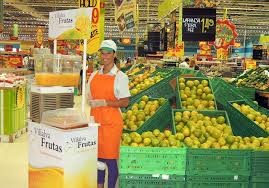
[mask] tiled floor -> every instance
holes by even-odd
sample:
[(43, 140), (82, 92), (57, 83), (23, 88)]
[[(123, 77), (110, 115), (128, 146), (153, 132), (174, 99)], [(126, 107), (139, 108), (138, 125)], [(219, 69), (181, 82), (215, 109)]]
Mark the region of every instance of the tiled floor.
[[(16, 140), (15, 143), (8, 143), (6, 144), (0, 143), (0, 188), (28, 188), (28, 137), (27, 133), (26, 133)], [(75, 107), (79, 110), (81, 110), (81, 97), (75, 97)], [(85, 107), (85, 111), (87, 116), (89, 116), (89, 109), (86, 103)]]

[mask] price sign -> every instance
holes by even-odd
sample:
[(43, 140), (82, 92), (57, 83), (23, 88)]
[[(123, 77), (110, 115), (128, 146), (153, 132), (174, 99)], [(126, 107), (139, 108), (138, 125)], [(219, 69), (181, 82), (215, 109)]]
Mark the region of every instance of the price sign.
[(182, 37), (183, 41), (214, 41), (215, 39), (216, 27), (216, 9), (210, 8), (183, 8), (182, 30)]

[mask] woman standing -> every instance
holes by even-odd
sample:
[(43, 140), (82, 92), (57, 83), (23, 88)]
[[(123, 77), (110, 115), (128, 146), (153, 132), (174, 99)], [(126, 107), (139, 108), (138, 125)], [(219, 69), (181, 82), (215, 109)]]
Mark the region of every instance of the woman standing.
[[(110, 40), (104, 40), (101, 45), (100, 51), (103, 65), (99, 70), (94, 72), (89, 79), (88, 85), (89, 87), (88, 101), (91, 108), (91, 116), (94, 116), (96, 122), (101, 124), (98, 131), (98, 160), (106, 164), (108, 168), (108, 188), (114, 188), (118, 177), (118, 171), (117, 160), (119, 157), (120, 142), (123, 126), (123, 122), (120, 110), (121, 107), (127, 107), (129, 102), (130, 93), (128, 87), (128, 83), (129, 81), (127, 75), (126, 75), (118, 69), (114, 63), (114, 59), (116, 56), (117, 47), (114, 41)], [(98, 171), (98, 188), (103, 188), (105, 179), (105, 171)]]

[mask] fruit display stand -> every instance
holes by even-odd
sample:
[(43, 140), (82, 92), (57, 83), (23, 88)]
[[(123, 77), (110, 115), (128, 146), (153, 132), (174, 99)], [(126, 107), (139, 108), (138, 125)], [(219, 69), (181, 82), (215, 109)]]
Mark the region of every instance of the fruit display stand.
[[(215, 98), (213, 94), (213, 92), (211, 84), (209, 80), (210, 79), (199, 77), (187, 77), (183, 78), (179, 76), (176, 81), (177, 81), (176, 86), (176, 105), (178, 109), (183, 108), (185, 108), (182, 103), (183, 100), (187, 103), (188, 103), (187, 97), (188, 98), (192, 99), (190, 102), (190, 106), (194, 108), (188, 108), (190, 109), (194, 109), (203, 110), (208, 109), (212, 110), (213, 109), (217, 109), (217, 106)], [(187, 95), (184, 91), (185, 96), (185, 99), (183, 99), (182, 98), (180, 90), (182, 89), (182, 90), (187, 88), (184, 87), (189, 87), (190, 89), (189, 95)], [(197, 98), (198, 93), (197, 92), (199, 85), (201, 85), (201, 93), (199, 93), (199, 96), (201, 96), (201, 100), (197, 99), (197, 104), (193, 104)], [(212, 105), (208, 107), (203, 105), (201, 102), (206, 101), (207, 105), (210, 101)], [(198, 88), (195, 92), (194, 87), (194, 86)], [(205, 91), (206, 87), (210, 88)], [(180, 87), (181, 83), (183, 88), (183, 89)], [(190, 95), (194, 95), (194, 97), (188, 96)], [(201, 83), (205, 81), (203, 80), (207, 81), (205, 83)], [(192, 93), (192, 89), (193, 91), (195, 93)], [(202, 98), (203, 96), (204, 94), (204, 99)]]
[[(158, 129), (161, 131), (166, 130), (164, 129), (168, 128), (173, 131), (174, 131), (171, 126), (172, 120), (172, 119), (170, 115), (172, 110), (168, 101), (169, 100), (163, 99), (163, 103), (159, 102), (159, 106), (160, 105), (158, 109), (156, 109), (155, 113), (147, 119), (141, 120), (144, 121), (142, 125), (137, 126), (137, 128), (136, 130), (126, 129), (122, 130), (125, 132), (132, 132), (134, 131), (138, 133), (142, 133), (146, 131), (153, 131), (154, 129)], [(128, 118), (128, 113), (134, 114), (133, 113), (131, 110), (133, 109), (134, 104), (139, 104), (142, 100), (143, 97), (131, 103), (127, 109), (122, 109), (123, 115), (124, 113), (126, 117), (123, 119)], [(158, 99), (150, 98), (147, 100), (151, 101), (156, 100), (158, 101)], [(145, 116), (144, 112), (143, 111), (143, 116)], [(143, 110), (143, 108), (140, 109)]]
[(0, 88), (0, 105), (1, 113), (0, 118), (1, 116), (0, 125), (1, 136), (0, 138), (1, 142), (6, 142), (10, 143), (15, 141), (15, 138), (18, 138), (21, 134), (26, 132), (26, 121), (28, 109), (27, 106), (26, 88), (26, 84), (20, 84), (13, 87), (6, 87)]
[(237, 101), (230, 101), (228, 102), (227, 111), (229, 115), (230, 119), (231, 122), (234, 129), (234, 131), (236, 135), (245, 136), (267, 137), (269, 136), (269, 133), (260, 127), (253, 121), (246, 116), (252, 115), (248, 111), (246, 115), (239, 111), (234, 105), (235, 102), (238, 105), (247, 105), (247, 103), (243, 100), (241, 100)]
[(43, 187), (66, 188), (93, 187), (93, 188), (97, 187), (97, 163), (98, 129), (98, 123), (90, 126), (78, 128), (63, 129), (41, 123), (29, 122), (29, 167), (28, 171), (29, 175), (29, 188)]
[[(190, 129), (193, 135), (199, 136), (199, 143), (208, 143), (201, 140), (201, 136), (208, 134), (209, 133), (197, 131), (199, 130), (193, 126), (206, 126), (205, 130), (211, 131), (208, 129), (211, 125), (206, 122), (199, 120), (198, 121), (200, 125), (190, 124), (188, 123), (197, 119), (204, 118), (211, 119), (212, 123), (214, 117), (216, 121), (216, 127), (222, 127), (223, 123), (226, 123), (225, 127), (230, 127), (229, 119), (225, 111), (189, 111), (176, 109), (172, 111), (173, 123), (176, 127), (177, 132), (183, 135), (185, 145), (188, 146), (186, 154), (186, 187), (248, 187), (249, 183), (251, 151), (247, 150), (228, 149), (230, 146), (220, 145), (216, 148), (213, 142), (211, 149), (209, 145), (200, 144), (200, 148), (194, 147), (196, 142), (192, 140), (196, 140), (190, 134)], [(228, 129), (224, 128), (224, 134), (231, 135), (231, 128)], [(181, 122), (187, 122), (187, 124), (190, 128), (182, 127)], [(221, 138), (213, 131), (211, 136), (214, 138)], [(189, 121), (184, 120), (188, 114), (192, 115), (191, 116)], [(217, 139), (217, 143), (227, 144), (225, 140), (221, 141)], [(187, 142), (187, 138), (191, 138), (192, 144)], [(220, 147), (224, 148), (218, 149)]]

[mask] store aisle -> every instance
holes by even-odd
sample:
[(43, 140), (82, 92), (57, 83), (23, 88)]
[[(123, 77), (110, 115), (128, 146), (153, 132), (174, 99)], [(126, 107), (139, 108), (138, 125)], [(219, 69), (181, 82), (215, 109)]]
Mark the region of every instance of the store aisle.
[[(3, 188), (28, 188), (28, 133), (21, 135), (22, 136), (17, 139), (16, 139), (15, 143), (0, 143), (0, 187)], [(81, 96), (77, 96), (79, 97), (75, 97), (75, 106), (73, 106), (79, 110), (81, 110)], [(85, 113), (88, 118), (89, 115), (89, 108), (87, 104), (85, 104)]]

